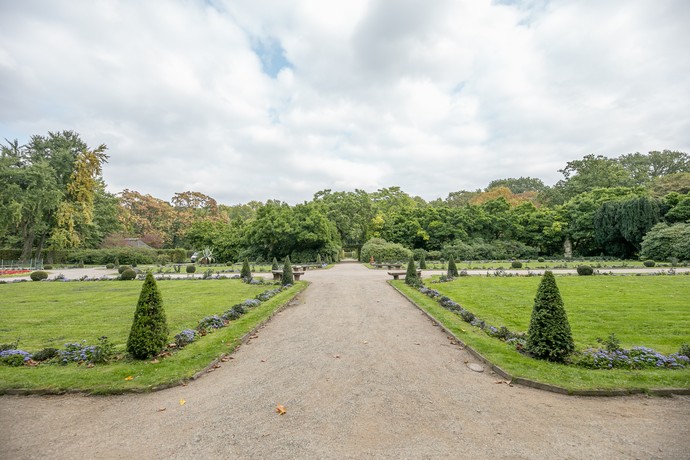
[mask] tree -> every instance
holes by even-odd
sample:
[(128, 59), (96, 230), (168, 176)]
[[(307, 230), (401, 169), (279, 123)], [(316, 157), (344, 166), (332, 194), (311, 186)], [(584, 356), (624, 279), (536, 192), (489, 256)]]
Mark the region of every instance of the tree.
[(638, 153), (622, 155), (618, 160), (622, 167), (627, 170), (636, 185), (646, 185), (655, 179), (673, 174), (682, 173), (690, 173), (690, 157), (687, 153), (676, 151), (665, 150), (650, 152), (646, 155)]
[(519, 178), (511, 178), (495, 180), (491, 181), (485, 190), (486, 191), (500, 187), (506, 187), (514, 194), (521, 194), (525, 192), (542, 192), (546, 187), (541, 179), (529, 177), (521, 177)]
[(279, 270), (279, 268), (278, 263), (276, 258), (274, 256), (272, 263), (272, 270)]
[(543, 193), (546, 200), (552, 204), (561, 204), (580, 194), (597, 188), (628, 187), (634, 184), (629, 172), (615, 159), (608, 158), (604, 156), (591, 154), (585, 156), (581, 159), (568, 162), (565, 168), (558, 170), (565, 176), (551, 189)]
[(284, 263), (282, 276), (281, 279), (281, 285), (285, 286), (286, 285), (290, 285), (294, 284), (294, 279), (292, 267), (291, 262), (289, 256), (287, 256)]
[(554, 277), (552, 271), (545, 271), (537, 292), (529, 326), (526, 349), (537, 358), (558, 362), (563, 362), (568, 355), (574, 351), (575, 347), (566, 313), (561, 296)]
[(153, 275), (149, 271), (143, 284), (135, 312), (133, 322), (128, 339), (126, 349), (135, 359), (147, 359), (159, 353), (167, 343), (168, 329), (162, 298)]
[(410, 257), (408, 263), (406, 272), (405, 283), (409, 285), (414, 286), (418, 285), (420, 282), (413, 257)]
[(659, 261), (663, 261), (672, 258), (679, 260), (690, 260), (690, 223), (680, 223), (669, 225), (663, 223), (659, 223), (648, 232), (643, 239), (641, 246), (640, 259), (650, 259)]
[(458, 270), (456, 265), (455, 260), (453, 255), (451, 255), (449, 259), (447, 272), (447, 276), (452, 278), (460, 276), (459, 275)]
[(642, 196), (619, 201), (609, 201), (602, 203), (594, 215), (594, 234), (595, 240), (601, 248), (604, 254), (625, 258), (630, 257), (640, 250), (643, 237), (653, 226), (661, 220), (660, 206), (656, 199)]

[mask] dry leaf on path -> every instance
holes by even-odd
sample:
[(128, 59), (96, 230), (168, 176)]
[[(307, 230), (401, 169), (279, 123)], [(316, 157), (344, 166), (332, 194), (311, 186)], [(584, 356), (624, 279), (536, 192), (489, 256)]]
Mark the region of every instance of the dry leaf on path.
[(275, 410), (279, 415), (283, 415), (286, 413), (286, 409), (283, 405), (279, 404), (278, 403)]
[(160, 408), (159, 409), (158, 407), (157, 412), (161, 412), (166, 411), (166, 408), (164, 407)]
[(128, 376), (124, 378), (124, 380), (129, 381), (133, 380), (134, 377), (132, 376)]
[(185, 404), (187, 402), (183, 399), (180, 399), (179, 403), (181, 406)]

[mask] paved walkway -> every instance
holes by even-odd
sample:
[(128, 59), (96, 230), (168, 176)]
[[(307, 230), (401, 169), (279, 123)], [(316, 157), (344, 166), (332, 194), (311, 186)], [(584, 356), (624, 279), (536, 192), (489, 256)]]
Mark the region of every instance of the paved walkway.
[[(306, 278), (313, 283), (302, 295), (298, 304), (281, 312), (221, 368), (188, 385), (154, 393), (103, 397), (66, 396), (0, 397), (0, 459), (47, 458), (445, 458), (604, 458), (687, 458), (690, 451), (690, 399), (686, 397), (654, 398), (639, 396), (616, 398), (569, 397), (502, 383), (494, 374), (472, 372), (466, 365), (473, 357), (450, 342), (442, 331), (386, 284), (386, 271), (367, 270), (358, 264), (341, 264), (329, 270), (307, 272)], [(284, 405), (287, 411), (282, 417), (275, 412), (276, 403)]]

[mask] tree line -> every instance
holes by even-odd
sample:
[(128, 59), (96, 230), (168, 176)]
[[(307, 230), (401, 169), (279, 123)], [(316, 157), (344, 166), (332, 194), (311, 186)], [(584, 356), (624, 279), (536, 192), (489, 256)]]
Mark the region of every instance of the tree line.
[(429, 201), (407, 194), (399, 187), (382, 188), (374, 192), (320, 190), (306, 202), (292, 206), (278, 200), (256, 201), (234, 205), (219, 204), (213, 198), (197, 191), (178, 192), (168, 201), (127, 189), (115, 195), (107, 191), (101, 172), (108, 159), (105, 144), (91, 149), (72, 130), (33, 136), (24, 146), (16, 140), (2, 144), (0, 158), (0, 247), (21, 250), (21, 259), (40, 258), (48, 251), (114, 247), (126, 237), (139, 238), (154, 248), (212, 249), (218, 261), (267, 260), (289, 256), (295, 261), (314, 261), (317, 257), (337, 259), (342, 249), (359, 249), (373, 237), (433, 258), (482, 259), (529, 258), (540, 256), (563, 256), (564, 251), (575, 256), (598, 256), (690, 259), (690, 193), (690, 158), (687, 153), (668, 150), (628, 154), (615, 158), (592, 154), (569, 162), (559, 171), (563, 178), (551, 187), (538, 178), (528, 177), (495, 179), (483, 189), (454, 191), (444, 197)]

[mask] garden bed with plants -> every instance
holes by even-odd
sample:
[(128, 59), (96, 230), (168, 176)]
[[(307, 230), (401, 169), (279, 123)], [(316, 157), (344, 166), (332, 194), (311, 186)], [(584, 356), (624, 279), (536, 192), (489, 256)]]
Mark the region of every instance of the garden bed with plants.
[(0, 385), (0, 393), (15, 391), (113, 393), (129, 391), (144, 391), (171, 385), (191, 378), (221, 356), (234, 350), (246, 334), (271, 317), (273, 313), (307, 286), (306, 281), (285, 287), (269, 284), (250, 284), (238, 280), (205, 280), (159, 281), (158, 285), (162, 298), (169, 331), (168, 344), (158, 355), (145, 360), (132, 359), (125, 350), (142, 284), (138, 281), (85, 283), (75, 282), (11, 283), (0, 287), (6, 302), (0, 322)]
[(441, 283), (430, 282), (418, 288), (406, 285), (404, 281), (392, 281), (394, 286), (463, 341), (513, 377), (527, 379), (561, 387), (569, 391), (594, 390), (616, 390), (645, 391), (667, 388), (690, 390), (690, 363), (687, 358), (690, 326), (690, 280), (686, 276), (641, 277), (632, 276), (582, 277), (556, 277), (571, 329), (576, 352), (568, 356), (565, 364), (536, 359), (525, 353), (525, 342), (537, 290), (541, 277), (464, 277)]

